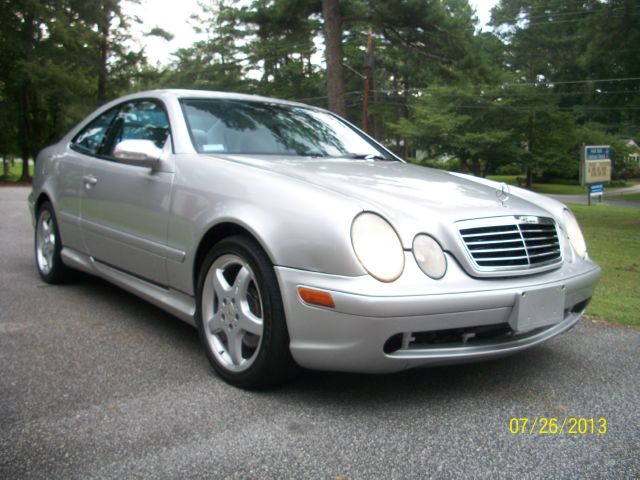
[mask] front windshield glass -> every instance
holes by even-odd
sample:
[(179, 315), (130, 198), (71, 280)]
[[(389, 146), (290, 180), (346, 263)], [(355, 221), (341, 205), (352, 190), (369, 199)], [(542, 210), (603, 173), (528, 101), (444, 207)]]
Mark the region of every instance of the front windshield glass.
[(368, 141), (358, 133), (333, 115), (308, 108), (280, 104), (251, 101), (218, 99), (182, 99), (181, 103), (195, 148), (202, 153), (256, 154), (265, 155), (294, 155), (316, 157), (344, 157), (394, 160), (392, 156)]

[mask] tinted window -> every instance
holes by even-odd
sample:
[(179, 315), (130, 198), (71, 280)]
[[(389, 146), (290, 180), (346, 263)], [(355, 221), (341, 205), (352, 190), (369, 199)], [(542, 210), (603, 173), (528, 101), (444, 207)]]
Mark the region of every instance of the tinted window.
[(183, 99), (181, 103), (196, 151), (207, 153), (268, 154), (340, 157), (352, 155), (374, 155), (389, 158), (387, 153), (379, 149), (339, 119), (327, 113), (308, 108), (272, 103), (216, 99)]
[(85, 153), (94, 154), (98, 153), (103, 144), (104, 143), (107, 131), (113, 120), (117, 111), (117, 107), (102, 114), (94, 120), (78, 134), (72, 142), (73, 147)]
[(152, 140), (158, 148), (162, 148), (167, 140), (169, 132), (169, 123), (164, 109), (157, 103), (150, 101), (139, 101), (137, 102), (131, 102), (123, 105), (114, 124), (112, 135), (114, 140), (110, 142), (111, 152), (116, 145), (123, 140), (134, 139)]

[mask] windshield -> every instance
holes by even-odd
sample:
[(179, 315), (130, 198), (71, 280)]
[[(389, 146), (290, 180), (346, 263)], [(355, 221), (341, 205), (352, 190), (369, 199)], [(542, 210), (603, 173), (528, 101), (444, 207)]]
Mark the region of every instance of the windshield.
[(219, 99), (182, 99), (181, 103), (196, 151), (203, 153), (212, 153), (293, 155), (317, 157), (344, 157), (395, 160), (391, 155), (366, 139), (347, 124), (330, 114), (308, 108), (263, 102)]

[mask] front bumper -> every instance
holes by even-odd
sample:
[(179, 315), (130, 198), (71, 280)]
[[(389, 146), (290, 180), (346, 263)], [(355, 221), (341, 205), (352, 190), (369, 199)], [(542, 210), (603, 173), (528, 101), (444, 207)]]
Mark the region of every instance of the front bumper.
[[(488, 359), (515, 353), (537, 345), (571, 328), (578, 320), (592, 295), (601, 272), (599, 267), (590, 261), (580, 261), (580, 265), (568, 264), (556, 271), (533, 276), (504, 279), (476, 279), (468, 277), (451, 257), (445, 281), (433, 281), (421, 273), (412, 258), (407, 257), (405, 274), (397, 281), (386, 285), (367, 276), (343, 277), (281, 267), (275, 267), (281, 289), (291, 342), (290, 346), (293, 357), (303, 367), (322, 370), (379, 373), (398, 371), (414, 367), (465, 362)], [(491, 325), (509, 325), (518, 306), (519, 296), (533, 289), (558, 287), (564, 291), (564, 312), (562, 321), (521, 334), (471, 341), (422, 343), (414, 340), (418, 337), (443, 331), (469, 331)], [(306, 304), (297, 295), (298, 286), (327, 290), (333, 295), (335, 310)], [(388, 348), (391, 337), (403, 340), (392, 349)]]

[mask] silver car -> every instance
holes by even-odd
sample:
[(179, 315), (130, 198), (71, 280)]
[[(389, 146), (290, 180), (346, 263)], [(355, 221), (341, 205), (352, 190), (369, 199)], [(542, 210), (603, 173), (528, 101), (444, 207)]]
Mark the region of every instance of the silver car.
[(60, 141), (39, 153), (30, 204), (35, 227), (35, 258), (40, 277), (48, 283), (64, 282), (75, 269), (94, 274), (134, 293), (198, 328), (212, 368), (225, 380), (244, 389), (266, 386), (287, 380), (298, 368), (379, 373), (431, 365), (488, 359), (525, 350), (566, 331), (577, 322), (592, 297), (601, 269), (590, 259), (577, 220), (563, 204), (528, 191), (470, 176), (409, 165), (346, 121), (322, 109), (263, 97), (199, 91), (157, 90), (127, 96), (99, 108)]

